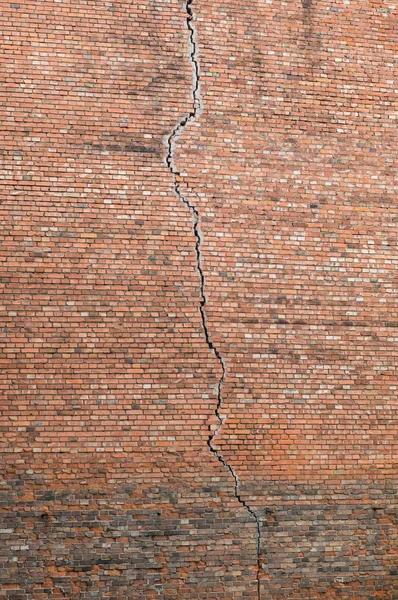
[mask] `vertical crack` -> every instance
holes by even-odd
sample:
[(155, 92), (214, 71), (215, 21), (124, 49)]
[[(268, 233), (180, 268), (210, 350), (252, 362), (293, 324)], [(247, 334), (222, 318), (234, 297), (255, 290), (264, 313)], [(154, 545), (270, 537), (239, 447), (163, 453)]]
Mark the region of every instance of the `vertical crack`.
[(174, 151), (177, 139), (189, 124), (196, 119), (201, 108), (200, 87), (200, 71), (196, 38), (196, 29), (193, 23), (195, 17), (192, 7), (194, 0), (186, 0), (185, 4), (187, 29), (189, 33), (190, 58), (193, 74), (192, 98), (193, 104), (191, 111), (180, 119), (167, 138), (167, 146), (168, 150), (166, 160), (167, 166), (173, 177), (174, 190), (177, 198), (189, 209), (193, 222), (193, 232), (195, 240), (195, 249), (197, 266), (200, 282), (200, 297), (199, 308), (206, 344), (217, 360), (221, 369), (221, 374), (217, 386), (217, 403), (214, 412), (219, 423), (215, 431), (210, 430), (207, 444), (210, 451), (231, 475), (234, 482), (234, 496), (241, 505), (256, 523), (256, 544), (257, 562), (256, 567), (257, 599), (261, 600), (261, 585), (260, 581), (261, 565), (261, 533), (260, 520), (256, 513), (245, 501), (241, 496), (239, 492), (240, 483), (238, 477), (233, 468), (224, 458), (214, 445), (215, 439), (220, 432), (224, 423), (220, 412), (223, 400), (222, 390), (226, 375), (226, 367), (224, 358), (213, 342), (209, 331), (206, 312), (205, 276), (202, 264), (202, 235), (200, 225), (201, 219), (199, 211), (183, 194), (180, 186), (181, 174), (174, 162)]

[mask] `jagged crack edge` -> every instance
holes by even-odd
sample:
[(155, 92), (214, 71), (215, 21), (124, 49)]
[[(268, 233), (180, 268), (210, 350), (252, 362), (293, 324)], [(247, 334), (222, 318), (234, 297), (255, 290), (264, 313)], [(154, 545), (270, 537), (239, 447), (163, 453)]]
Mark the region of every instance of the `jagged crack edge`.
[(185, 6), (187, 15), (186, 22), (189, 33), (190, 47), (190, 58), (194, 74), (192, 94), (193, 98), (193, 109), (186, 115), (180, 119), (167, 138), (167, 151), (166, 163), (173, 177), (174, 190), (178, 200), (185, 204), (191, 213), (193, 221), (193, 231), (195, 238), (195, 248), (197, 267), (200, 280), (200, 302), (199, 309), (206, 342), (209, 348), (216, 358), (221, 368), (221, 375), (217, 387), (217, 404), (215, 410), (215, 414), (219, 422), (219, 427), (208, 436), (207, 444), (210, 451), (231, 475), (234, 481), (234, 496), (256, 523), (257, 577), (256, 575), (258, 600), (261, 600), (261, 586), (260, 581), (261, 563), (260, 559), (261, 533), (260, 519), (254, 511), (239, 494), (239, 480), (232, 466), (227, 462), (216, 448), (213, 443), (222, 428), (224, 421), (220, 413), (223, 399), (222, 390), (226, 375), (226, 369), (225, 362), (217, 347), (213, 344), (207, 324), (207, 317), (205, 309), (207, 301), (205, 293), (205, 276), (202, 267), (202, 254), (201, 250), (202, 238), (200, 227), (200, 214), (198, 210), (182, 193), (177, 177), (181, 177), (180, 172), (176, 167), (173, 158), (173, 152), (176, 141), (185, 128), (196, 118), (201, 106), (199, 91), (200, 74), (199, 63), (197, 56), (197, 46), (195, 38), (195, 29), (193, 25), (194, 15), (192, 8), (193, 0), (187, 0)]

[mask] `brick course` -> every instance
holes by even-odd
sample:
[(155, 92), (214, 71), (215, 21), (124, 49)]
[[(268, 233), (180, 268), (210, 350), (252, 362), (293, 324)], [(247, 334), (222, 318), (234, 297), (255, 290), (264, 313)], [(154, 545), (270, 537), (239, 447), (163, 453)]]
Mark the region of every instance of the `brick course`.
[(11, 600), (136, 598), (225, 599), (393, 599), (398, 597), (397, 528), (397, 376), (396, 130), (396, 7), (381, 0), (303, 0), (225, 3), (215, 0), (141, 2), (30, 0), (0, 3), (3, 34), (1, 204), (1, 448), (2, 456), (0, 597)]

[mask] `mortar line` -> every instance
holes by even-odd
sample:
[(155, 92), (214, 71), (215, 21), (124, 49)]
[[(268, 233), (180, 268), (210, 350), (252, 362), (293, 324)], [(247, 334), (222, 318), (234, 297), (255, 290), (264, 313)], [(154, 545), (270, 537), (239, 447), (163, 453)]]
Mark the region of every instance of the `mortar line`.
[(210, 451), (231, 475), (234, 481), (234, 496), (256, 523), (256, 543), (257, 563), (256, 568), (257, 600), (261, 600), (261, 584), (260, 580), (261, 566), (260, 552), (261, 544), (261, 529), (260, 520), (256, 513), (239, 494), (239, 479), (233, 468), (224, 458), (214, 445), (215, 439), (222, 429), (224, 421), (220, 413), (223, 401), (222, 390), (226, 375), (226, 367), (224, 358), (213, 342), (208, 328), (206, 311), (205, 276), (202, 266), (202, 235), (200, 226), (201, 216), (198, 209), (182, 194), (179, 182), (181, 175), (174, 162), (174, 150), (177, 139), (189, 124), (196, 119), (202, 106), (200, 95), (200, 69), (198, 57), (198, 49), (196, 39), (196, 29), (193, 23), (195, 17), (192, 7), (194, 0), (186, 0), (185, 4), (187, 29), (189, 33), (190, 62), (192, 66), (193, 76), (192, 96), (193, 102), (192, 110), (180, 119), (167, 138), (167, 145), (168, 151), (166, 159), (167, 166), (173, 177), (174, 192), (178, 200), (185, 204), (191, 213), (193, 222), (193, 232), (195, 239), (195, 250), (197, 266), (200, 282), (200, 297), (199, 308), (206, 344), (217, 360), (221, 368), (221, 374), (217, 386), (217, 403), (214, 413), (218, 419), (219, 425), (213, 433), (210, 429), (207, 445)]

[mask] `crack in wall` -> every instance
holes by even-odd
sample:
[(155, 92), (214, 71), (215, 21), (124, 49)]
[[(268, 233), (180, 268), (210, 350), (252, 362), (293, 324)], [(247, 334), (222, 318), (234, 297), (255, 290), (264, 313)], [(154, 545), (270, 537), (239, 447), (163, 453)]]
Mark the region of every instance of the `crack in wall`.
[(213, 344), (207, 323), (206, 306), (207, 300), (205, 292), (205, 277), (202, 265), (202, 245), (203, 239), (200, 224), (201, 218), (198, 209), (183, 194), (180, 187), (181, 173), (175, 166), (173, 154), (176, 142), (179, 136), (190, 123), (196, 119), (201, 108), (200, 87), (200, 72), (196, 39), (196, 30), (193, 23), (195, 17), (192, 7), (194, 0), (186, 0), (185, 7), (187, 15), (186, 20), (189, 36), (190, 58), (193, 71), (193, 85), (192, 89), (193, 107), (191, 111), (178, 122), (167, 139), (167, 145), (168, 151), (166, 161), (169, 170), (173, 176), (175, 196), (190, 210), (192, 216), (197, 266), (200, 282), (200, 298), (199, 309), (206, 343), (210, 350), (216, 358), (221, 368), (221, 374), (217, 387), (217, 404), (214, 412), (220, 424), (213, 433), (211, 430), (207, 442), (209, 450), (228, 471), (234, 480), (234, 496), (256, 523), (256, 541), (257, 563), (256, 567), (257, 599), (261, 600), (261, 585), (260, 581), (261, 565), (260, 551), (261, 543), (261, 531), (260, 520), (256, 513), (245, 501), (238, 492), (240, 483), (237, 475), (232, 467), (224, 458), (214, 445), (215, 439), (222, 429), (224, 421), (220, 413), (223, 399), (222, 394), (222, 389), (226, 376), (226, 368), (225, 361), (217, 347)]

